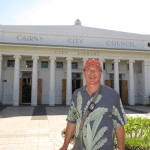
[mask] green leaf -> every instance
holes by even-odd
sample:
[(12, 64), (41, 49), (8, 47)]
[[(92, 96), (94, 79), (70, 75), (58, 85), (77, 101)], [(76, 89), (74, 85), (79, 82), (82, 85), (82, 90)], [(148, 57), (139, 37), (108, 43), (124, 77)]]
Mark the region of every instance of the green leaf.
[[(104, 126), (106, 127), (103, 127), (99, 130), (94, 139), (92, 143), (92, 148), (95, 144), (96, 143), (97, 143), (99, 139), (103, 136), (105, 132), (108, 128), (109, 127)], [(101, 139), (100, 142), (102, 142)]]
[(114, 106), (113, 105), (113, 110), (112, 114), (118, 117), (118, 118), (122, 125), (124, 124), (124, 123), (117, 108)]
[[(97, 134), (96, 133), (96, 132), (98, 128), (98, 126), (100, 123), (103, 117), (103, 115), (109, 110), (106, 108), (98, 108), (96, 109), (91, 113), (90, 114), (86, 119), (83, 127), (83, 140), (85, 144), (87, 150), (92, 150), (91, 147), (91, 146), (93, 147), (103, 135), (104, 133), (107, 129), (107, 127), (104, 127), (100, 130), (99, 130)], [(94, 121), (92, 128), (91, 130), (90, 123), (92, 121)], [(95, 137), (95, 133), (96, 135)], [(90, 136), (92, 137), (89, 137)]]
[(88, 145), (88, 149), (91, 149), (92, 145), (92, 133), (91, 128), (89, 123), (87, 126), (87, 133)]
[(92, 150), (96, 150), (103, 146), (108, 140), (106, 137), (105, 139), (103, 139), (94, 146)]
[(146, 150), (149, 146), (150, 148), (150, 119), (146, 118), (136, 117), (138, 118), (128, 117), (129, 123), (124, 126), (125, 130), (125, 135), (126, 133), (125, 140), (125, 148), (132, 149), (143, 150), (141, 149), (145, 150), (144, 149)]

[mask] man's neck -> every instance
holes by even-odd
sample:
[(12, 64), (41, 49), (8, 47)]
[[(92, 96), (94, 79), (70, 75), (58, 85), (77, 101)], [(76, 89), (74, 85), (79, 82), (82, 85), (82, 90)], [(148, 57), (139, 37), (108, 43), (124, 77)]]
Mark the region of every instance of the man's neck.
[(92, 93), (93, 93), (99, 88), (100, 84), (101, 83), (94, 85), (88, 85), (87, 83), (86, 88), (86, 89), (91, 97)]

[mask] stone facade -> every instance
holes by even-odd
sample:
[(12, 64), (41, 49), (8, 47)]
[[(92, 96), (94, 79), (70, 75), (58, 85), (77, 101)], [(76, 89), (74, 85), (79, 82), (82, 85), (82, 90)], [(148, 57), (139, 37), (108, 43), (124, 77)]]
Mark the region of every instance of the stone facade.
[[(48, 104), (51, 106), (55, 106), (55, 104), (62, 104), (62, 98), (65, 93), (66, 105), (70, 105), (72, 94), (73, 84), (79, 84), (76, 80), (80, 80), (80, 87), (81, 86), (85, 85), (85, 80), (82, 73), (85, 61), (89, 58), (94, 58), (99, 59), (103, 67), (103, 74), (101, 80), (101, 84), (104, 84), (113, 88), (124, 98), (129, 105), (142, 104), (150, 104), (150, 98), (149, 100), (150, 90), (150, 47), (147, 46), (150, 41), (150, 35), (143, 35), (98, 29), (83, 26), (79, 25), (67, 26), (6, 26), (0, 25), (0, 102), (4, 104), (12, 104), (13, 106), (17, 106), (23, 102), (22, 98), (26, 95), (25, 91), (24, 84), (29, 83), (31, 90), (31, 106), (35, 106), (39, 103), (43, 104)], [(14, 60), (14, 67), (9, 66), (8, 61), (10, 60)], [(63, 62), (63, 67), (61, 68), (57, 67), (57, 62)], [(48, 67), (46, 68), (42, 67), (41, 63), (48, 62)], [(27, 61), (33, 62), (32, 67), (27, 67)], [(77, 64), (77, 69), (72, 69), (72, 62)], [(62, 85), (62, 79), (66, 79), (65, 89)], [(80, 78), (74, 78), (72, 74), (80, 74)], [(24, 73), (30, 73), (30, 77), (24, 76)], [(40, 82), (37, 80), (41, 78)], [(27, 80), (28, 78), (33, 80)]]

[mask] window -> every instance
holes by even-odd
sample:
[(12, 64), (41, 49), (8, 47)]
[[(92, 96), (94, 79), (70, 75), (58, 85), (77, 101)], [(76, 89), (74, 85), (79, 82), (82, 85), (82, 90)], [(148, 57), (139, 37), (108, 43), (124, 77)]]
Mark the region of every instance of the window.
[(29, 68), (33, 67), (33, 61), (26, 61), (26, 67)]
[(150, 47), (150, 41), (148, 44), (148, 47)]
[(48, 61), (42, 61), (41, 64), (41, 68), (48, 68)]
[(72, 62), (72, 69), (77, 69), (77, 63), (76, 62)]
[(22, 77), (25, 78), (32, 78), (32, 72), (28, 72), (24, 71), (26, 72), (23, 71), (22, 73)]
[[(114, 74), (110, 74), (110, 80), (114, 80)], [(119, 80), (122, 80), (122, 74), (119, 74)]]
[(114, 80), (111, 80), (111, 88), (115, 89), (114, 88)]
[(80, 74), (78, 73), (72, 73), (72, 78), (75, 79), (77, 78), (80, 79)]
[(105, 70), (105, 63), (103, 63), (103, 70)]
[(57, 62), (56, 67), (57, 68), (63, 68), (63, 62)]
[(14, 67), (15, 65), (15, 60), (8, 60), (7, 65), (7, 67)]
[(112, 64), (112, 70), (114, 70), (114, 64)]
[(114, 80), (114, 74), (110, 74), (110, 80)]

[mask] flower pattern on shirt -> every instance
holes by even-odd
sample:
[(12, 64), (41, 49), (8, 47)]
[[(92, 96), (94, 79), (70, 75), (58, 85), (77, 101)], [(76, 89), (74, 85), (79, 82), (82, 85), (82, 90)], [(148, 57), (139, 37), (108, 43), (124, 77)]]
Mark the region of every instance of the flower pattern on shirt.
[(77, 113), (77, 119), (76, 130), (75, 134), (76, 132), (75, 136), (77, 137), (79, 133), (80, 123), (81, 125), (82, 113), (82, 97), (80, 92), (78, 92), (77, 99), (77, 111), (76, 109)]
[(76, 108), (74, 102), (72, 100), (71, 105), (71, 106), (68, 113), (68, 118), (67, 119), (73, 122), (75, 122), (77, 117), (76, 110)]

